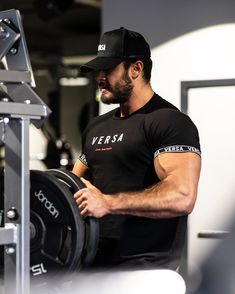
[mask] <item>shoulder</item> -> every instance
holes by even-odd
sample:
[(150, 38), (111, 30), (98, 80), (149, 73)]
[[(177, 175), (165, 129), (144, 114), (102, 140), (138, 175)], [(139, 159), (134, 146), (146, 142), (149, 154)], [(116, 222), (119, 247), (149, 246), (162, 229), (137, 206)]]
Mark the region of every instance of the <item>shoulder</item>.
[(162, 109), (173, 109), (178, 110), (178, 108), (174, 105), (157, 94), (155, 92), (153, 96), (149, 101), (143, 108), (145, 114), (152, 113), (150, 112), (156, 111)]
[(155, 124), (159, 126), (165, 127), (170, 125), (175, 126), (183, 124), (189, 124), (193, 123), (189, 116), (180, 111), (179, 109), (175, 108), (162, 108), (154, 110), (152, 112), (145, 116), (145, 122), (147, 125), (151, 124)]
[(148, 104), (145, 109), (144, 116), (144, 126), (146, 131), (151, 133), (151, 131), (165, 132), (166, 130), (167, 134), (170, 130), (178, 130), (182, 131), (186, 128), (196, 128), (190, 117), (181, 111), (175, 106), (166, 100), (159, 96), (160, 95), (155, 94)]
[(196, 126), (189, 116), (178, 110), (174, 109), (163, 108), (153, 112), (146, 116), (145, 121), (145, 130), (146, 136), (150, 141), (154, 141), (157, 145), (160, 141), (163, 146), (179, 144), (183, 144), (198, 147), (199, 137), (198, 130)]

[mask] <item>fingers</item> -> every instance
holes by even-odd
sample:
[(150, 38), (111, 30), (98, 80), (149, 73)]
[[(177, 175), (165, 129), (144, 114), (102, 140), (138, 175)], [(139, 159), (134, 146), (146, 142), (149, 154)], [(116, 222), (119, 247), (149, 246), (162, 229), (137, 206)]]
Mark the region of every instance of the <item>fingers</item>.
[(78, 209), (79, 207), (80, 211), (83, 211), (86, 207), (87, 209), (87, 202), (85, 201), (81, 202), (80, 204), (78, 203), (77, 202), (78, 205)]
[(86, 198), (82, 190), (84, 190), (82, 189), (80, 190), (79, 190), (73, 195), (75, 200), (78, 205), (79, 206), (82, 202), (86, 200)]
[(91, 216), (90, 211), (88, 209), (88, 205), (86, 193), (85, 189), (87, 189), (85, 188), (80, 190), (79, 190), (74, 194), (74, 198), (79, 209), (81, 214), (83, 217), (87, 216)]
[(87, 204), (86, 203), (82, 203), (82, 204), (78, 206), (80, 211), (80, 213), (82, 216), (86, 216), (88, 212)]
[(80, 209), (80, 213), (82, 217), (93, 216), (91, 212), (89, 211), (87, 206), (83, 207), (85, 208)]
[(80, 211), (81, 216), (85, 217), (89, 216), (93, 216), (89, 209), (88, 208), (88, 204), (86, 200), (82, 201), (78, 206), (78, 207)]
[(86, 187), (79, 190), (74, 194), (74, 198), (82, 216), (88, 216), (101, 217), (105, 214), (107, 210), (104, 204), (103, 193), (102, 195), (101, 191), (94, 186), (88, 181), (83, 178), (81, 178)]
[(89, 182), (91, 181), (86, 180), (86, 179), (82, 177), (80, 178), (82, 182), (87, 186), (85, 187), (89, 187), (93, 185)]
[(80, 213), (83, 217), (84, 216), (87, 214), (87, 201), (86, 197), (83, 196), (78, 194), (77, 192), (74, 196), (76, 203), (80, 211)]

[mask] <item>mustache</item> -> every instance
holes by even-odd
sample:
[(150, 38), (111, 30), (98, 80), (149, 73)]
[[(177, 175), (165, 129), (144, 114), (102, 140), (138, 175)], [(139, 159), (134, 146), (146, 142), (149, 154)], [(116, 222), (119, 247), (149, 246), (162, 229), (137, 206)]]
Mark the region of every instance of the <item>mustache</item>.
[(102, 88), (108, 89), (112, 89), (111, 88), (110, 84), (106, 81), (100, 81), (98, 84), (99, 88), (103, 89)]

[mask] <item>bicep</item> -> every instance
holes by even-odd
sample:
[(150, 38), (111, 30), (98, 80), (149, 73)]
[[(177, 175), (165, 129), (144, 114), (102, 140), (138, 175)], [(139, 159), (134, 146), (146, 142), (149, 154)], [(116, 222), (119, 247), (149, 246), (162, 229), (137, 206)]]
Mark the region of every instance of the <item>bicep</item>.
[(81, 177), (85, 175), (88, 170), (88, 167), (78, 159), (74, 165), (73, 169), (72, 170), (73, 173), (79, 177)]
[(177, 185), (183, 186), (187, 189), (191, 190), (194, 192), (196, 192), (199, 179), (201, 166), (201, 158), (198, 154), (191, 152), (186, 152), (182, 153), (164, 153), (160, 154), (155, 158), (154, 163), (155, 170), (160, 180), (164, 180), (169, 179)]

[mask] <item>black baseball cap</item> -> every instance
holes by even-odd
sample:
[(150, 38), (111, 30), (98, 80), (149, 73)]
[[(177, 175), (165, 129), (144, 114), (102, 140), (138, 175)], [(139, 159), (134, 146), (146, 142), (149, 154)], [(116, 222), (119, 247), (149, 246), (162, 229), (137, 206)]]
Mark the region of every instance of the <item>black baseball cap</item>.
[(151, 58), (151, 53), (149, 45), (141, 34), (127, 29), (122, 27), (118, 29), (106, 32), (102, 35), (98, 47), (97, 57), (96, 58), (81, 66), (80, 68), (82, 72), (87, 73), (96, 70), (106, 69), (113, 68), (124, 60), (138, 58)]

